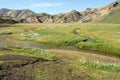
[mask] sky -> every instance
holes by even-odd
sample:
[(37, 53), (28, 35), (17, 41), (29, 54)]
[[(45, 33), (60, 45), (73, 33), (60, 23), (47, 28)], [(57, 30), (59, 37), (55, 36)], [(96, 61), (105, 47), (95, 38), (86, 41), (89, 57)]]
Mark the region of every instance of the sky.
[(63, 12), (68, 12), (72, 10), (84, 11), (86, 8), (95, 8), (105, 6), (109, 4), (110, 3), (114, 2), (116, 0), (0, 0), (0, 8), (16, 9), (29, 9), (37, 13), (41, 13), (43, 12), (51, 14), (55, 14)]

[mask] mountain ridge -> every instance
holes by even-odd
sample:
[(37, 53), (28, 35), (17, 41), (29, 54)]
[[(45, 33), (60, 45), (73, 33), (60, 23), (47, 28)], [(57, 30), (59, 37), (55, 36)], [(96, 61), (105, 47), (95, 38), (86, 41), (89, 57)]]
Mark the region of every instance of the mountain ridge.
[(69, 12), (65, 13), (60, 13), (53, 15), (51, 15), (47, 13), (36, 13), (28, 9), (19, 10), (15, 10), (3, 8), (0, 9), (0, 15), (2, 19), (6, 19), (13, 20), (19, 23), (63, 23), (74, 22), (78, 22), (82, 23), (86, 22), (95, 21), (100, 18), (109, 14), (111, 10), (117, 6), (120, 2), (119, 0), (116, 1), (104, 7), (98, 8), (88, 8), (84, 11), (82, 12), (76, 11), (78, 10), (73, 10)]

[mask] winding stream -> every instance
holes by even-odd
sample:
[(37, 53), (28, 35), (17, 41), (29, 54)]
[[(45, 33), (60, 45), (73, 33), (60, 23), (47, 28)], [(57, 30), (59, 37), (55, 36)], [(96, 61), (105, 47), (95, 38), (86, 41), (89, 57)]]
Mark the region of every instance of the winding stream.
[[(74, 45), (70, 46), (58, 47), (54, 47), (46, 45), (42, 45), (34, 42), (28, 41), (19, 41), (12, 39), (10, 34), (8, 35), (0, 35), (0, 48), (3, 48), (7, 46), (18, 46), (30, 48), (46, 49), (51, 50), (51, 49), (66, 50), (76, 51), (89, 53), (92, 54), (105, 55), (109, 56), (113, 56), (114, 55), (99, 52), (95, 51), (87, 50), (83, 50), (77, 49)], [(77, 33), (77, 29), (80, 29), (78, 28), (77, 28), (73, 30), (73, 34), (81, 38), (86, 38), (86, 42), (94, 42), (95, 44), (95, 41), (89, 38), (88, 38), (81, 36)]]
[(81, 28), (75, 28), (72, 32), (73, 34), (80, 37), (81, 38), (85, 38), (84, 42), (90, 42), (95, 43), (96, 41), (90, 38), (85, 37), (80, 35), (79, 34), (77, 31), (78, 30)]

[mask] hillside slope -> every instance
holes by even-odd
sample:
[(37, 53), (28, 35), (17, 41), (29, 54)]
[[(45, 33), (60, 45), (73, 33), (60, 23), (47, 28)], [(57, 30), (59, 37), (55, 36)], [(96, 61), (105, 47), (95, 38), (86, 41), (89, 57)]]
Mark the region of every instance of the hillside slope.
[[(4, 19), (9, 19), (17, 21), (17, 22), (28, 22), (29, 18), (32, 17), (33, 14), (36, 14), (34, 12), (28, 9), (20, 10), (14, 10), (2, 8), (0, 10), (0, 16)], [(24, 20), (25, 21), (23, 21), (23, 20)]]
[(10, 24), (19, 23), (17, 21), (9, 19), (4, 19), (0, 18), (0, 23), (6, 23)]
[(115, 23), (119, 24), (120, 22), (120, 6), (118, 6), (118, 7), (112, 10), (107, 16), (103, 18), (100, 22), (105, 23)]

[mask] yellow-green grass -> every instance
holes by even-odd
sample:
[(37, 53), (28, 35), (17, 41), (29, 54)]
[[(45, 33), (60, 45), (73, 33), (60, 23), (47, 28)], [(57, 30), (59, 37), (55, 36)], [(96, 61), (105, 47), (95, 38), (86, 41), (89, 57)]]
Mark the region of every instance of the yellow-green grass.
[[(88, 73), (87, 74), (95, 79), (99, 80), (107, 78), (105, 79), (108, 80), (113, 80), (114, 78), (114, 76), (116, 80), (118, 80), (118, 78), (117, 74), (120, 74), (119, 71), (120, 73), (120, 67), (119, 69), (120, 64), (119, 62), (119, 58), (111, 57), (100, 55), (99, 56), (96, 54), (91, 54), (88, 52), (80, 52), (76, 51), (62, 50), (55, 49), (53, 50), (49, 50), (53, 53), (61, 60), (66, 62), (68, 65), (66, 66), (72, 69), (73, 76), (74, 75), (78, 75), (82, 73), (80, 72), (84, 73)], [(101, 76), (104, 74), (106, 74), (105, 76)], [(110, 76), (112, 77), (109, 77)]]
[[(77, 48), (93, 50), (115, 54), (119, 54), (120, 52), (120, 25), (118, 24), (111, 24), (93, 23), (84, 24), (76, 23), (69, 23), (65, 24), (16, 24), (8, 28), (13, 32), (12, 37), (15, 39), (27, 41), (31, 41), (36, 42), (42, 44), (50, 45), (55, 46), (68, 46), (72, 45), (77, 46)], [(96, 41), (95, 43), (82, 42), (80, 42), (84, 40), (84, 39), (78, 36), (73, 34), (72, 31), (77, 28), (81, 28), (76, 30), (79, 34), (79, 35), (90, 38)], [(6, 31), (7, 27), (4, 27), (3, 30), (5, 29)]]
[(75, 45), (75, 44), (84, 40), (84, 38), (81, 38), (77, 36), (72, 33), (73, 28), (69, 25), (64, 25), (64, 26), (59, 24), (55, 24), (51, 25), (53, 24), (48, 25), (40, 24), (42, 25), (38, 25), (34, 26), (37, 28), (31, 30), (27, 29), (28, 30), (24, 29), (22, 29), (24, 30), (14, 35), (14, 39), (15, 38), (19, 40), (28, 41), (33, 41), (41, 44), (45, 44), (55, 46), (68, 46)]
[(115, 8), (112, 10), (111, 11), (111, 12), (100, 21), (98, 22), (107, 23), (112, 23), (119, 24), (120, 22), (120, 15), (119, 17), (120, 11), (120, 4), (119, 6)]
[[(91, 77), (94, 79), (90, 79), (93, 80), (119, 80), (120, 76), (118, 75), (120, 74), (118, 65), (119, 67), (120, 62), (119, 58), (114, 57), (110, 57), (97, 54), (93, 54), (89, 52), (83, 52), (68, 50), (64, 50), (54, 49), (49, 50), (49, 55), (46, 57), (39, 55), (39, 52), (41, 55), (41, 50), (37, 49), (25, 48), (17, 47), (11, 46), (13, 47), (8, 47), (8, 49), (12, 50), (12, 53), (22, 55), (32, 56), (45, 58), (46, 59), (50, 59), (51, 61), (51, 58), (48, 58), (49, 56), (55, 54), (56, 56), (52, 58), (53, 61), (53, 59), (57, 60), (56, 59), (58, 60), (55, 62), (40, 63), (41, 64), (37, 65), (39, 68), (34, 67), (34, 70), (32, 71), (28, 71), (29, 76), (34, 76), (36, 80), (39, 79), (44, 79), (48, 80), (48, 79), (52, 80), (57, 78), (56, 77), (60, 79), (58, 80), (67, 80), (66, 75), (71, 76), (72, 76), (74, 80), (74, 77), (82, 77), (83, 79), (90, 80), (86, 78)], [(26, 36), (27, 33), (28, 37), (27, 35), (26, 39), (22, 39), (25, 41), (32, 40), (30, 41), (41, 43), (36, 40), (39, 40), (42, 36), (42, 41), (47, 41), (49, 40), (49, 37), (47, 37), (48, 39), (44, 38), (44, 37), (48, 35), (53, 38), (50, 39), (50, 40), (54, 42), (58, 43), (60, 42), (56, 42), (56, 39), (61, 40), (62, 43), (65, 39), (65, 41), (69, 41), (73, 40), (75, 41), (74, 37), (75, 38), (81, 39), (79, 36), (75, 35), (72, 33), (74, 29), (79, 28), (81, 28), (76, 31), (82, 36), (88, 37), (96, 41), (95, 43), (85, 42), (78, 42), (75, 44), (72, 45), (82, 46), (83, 48), (81, 49), (86, 49), (84, 47), (88, 46), (90, 50), (93, 50), (107, 52), (107, 51), (111, 50), (111, 52), (119, 54), (120, 53), (118, 50), (120, 46), (118, 45), (120, 44), (119, 41), (120, 40), (119, 35), (119, 30), (120, 25), (118, 24), (95, 24), (88, 23), (90, 24), (69, 23), (71, 24), (17, 24), (12, 27), (9, 27), (9, 29), (11, 29), (13, 33), (13, 34), (9, 35), (14, 39), (20, 39), (20, 38), (22, 34)], [(3, 53), (10, 53), (6, 51), (6, 52), (1, 51), (0, 54), (3, 55), (5, 54)], [(7, 27), (5, 27), (1, 29), (3, 30), (7, 30)], [(26, 69), (27, 69), (32, 66), (30, 65), (28, 65)], [(104, 51), (103, 48), (104, 50), (103, 46), (105, 46), (106, 50)], [(47, 43), (45, 43), (49, 45), (50, 43), (51, 42)], [(112, 47), (114, 49), (111, 49), (111, 45)], [(99, 47), (99, 45), (102, 45), (102, 46)], [(105, 65), (105, 64), (109, 64), (110, 65)], [(34, 64), (34, 65), (38, 64), (38, 63)], [(38, 34), (37, 36), (35, 35)], [(57, 38), (55, 37), (58, 36)], [(33, 39), (30, 38), (32, 38), (33, 36)], [(108, 44), (106, 45), (103, 44)], [(82, 47), (77, 47), (80, 48)], [(115, 49), (118, 48), (117, 50)], [(43, 65), (42, 67), (40, 66)], [(88, 75), (87, 77), (85, 76)], [(112, 64), (112, 68), (111, 66)]]
[(0, 34), (0, 35), (11, 34), (13, 33), (9, 30), (6, 30), (2, 31), (1, 29)]
[(7, 46), (6, 49), (8, 49), (15, 53), (16, 52), (20, 53), (15, 55), (21, 55), (19, 54), (23, 55), (37, 57), (42, 58), (48, 60), (53, 60), (53, 61), (57, 60), (57, 57), (51, 53), (50, 54), (49, 50), (41, 49), (31, 48), (27, 48), (16, 46)]
[(90, 38), (96, 41), (96, 43), (87, 43), (89, 42), (85, 43), (87, 42), (83, 43), (78, 43), (77, 46), (78, 48), (87, 49), (99, 51), (104, 52), (116, 54), (120, 54), (120, 25), (118, 24), (119, 25), (115, 24), (85, 24), (84, 26), (80, 27), (80, 29), (76, 31), (82, 36), (85, 36)]

